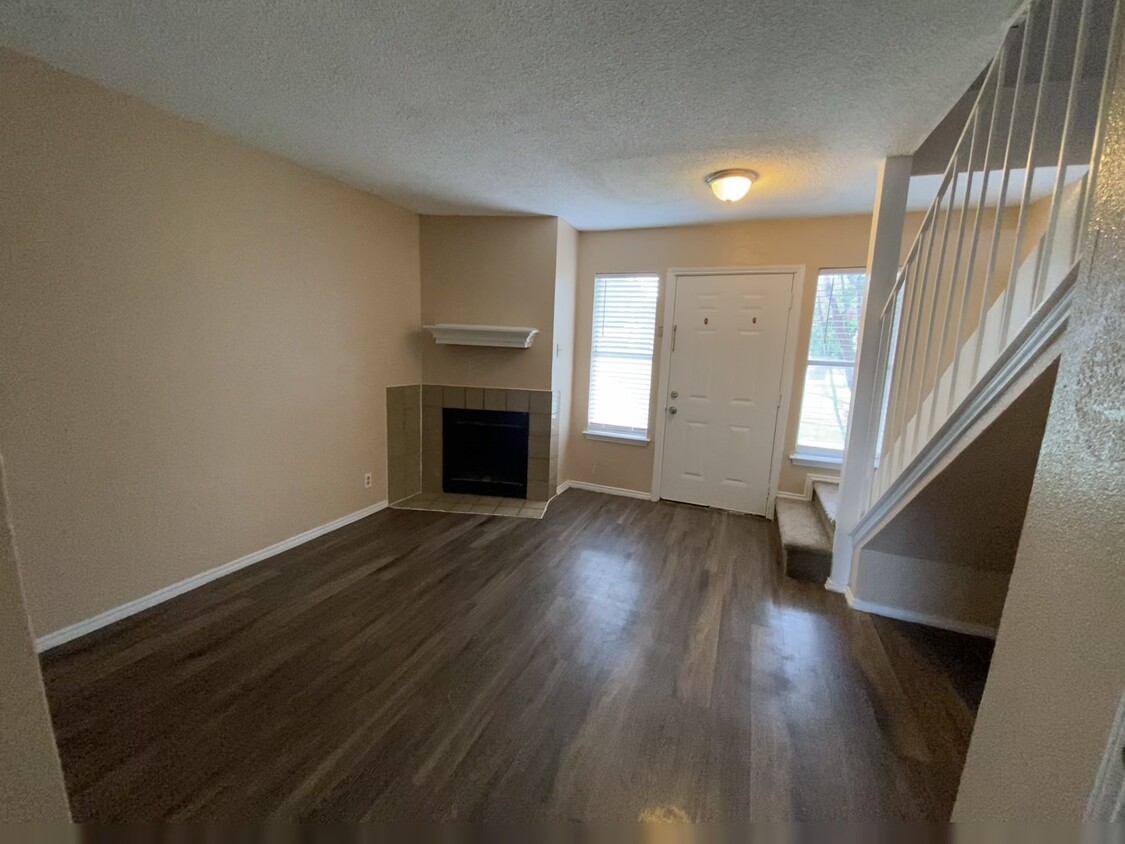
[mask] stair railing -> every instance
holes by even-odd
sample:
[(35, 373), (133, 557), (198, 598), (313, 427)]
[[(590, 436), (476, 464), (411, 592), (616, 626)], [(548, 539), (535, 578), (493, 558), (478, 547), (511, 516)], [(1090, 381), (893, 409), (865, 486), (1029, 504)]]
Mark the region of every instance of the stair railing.
[(1078, 261), (1091, 203), (1094, 168), (1100, 151), (1101, 117), (1108, 88), (1118, 9), (1118, 0), (1031, 0), (986, 71), (964, 127), (877, 323), (879, 351), (871, 418), (879, 420), (874, 460), (864, 486), (862, 512), (872, 509), (951, 420), (963, 411), (974, 391), (1045, 306)]

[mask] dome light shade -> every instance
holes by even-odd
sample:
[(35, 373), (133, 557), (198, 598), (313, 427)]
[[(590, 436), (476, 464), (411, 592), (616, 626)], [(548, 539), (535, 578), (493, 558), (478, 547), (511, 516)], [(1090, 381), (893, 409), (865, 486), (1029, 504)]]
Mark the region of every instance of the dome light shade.
[(758, 178), (758, 174), (754, 171), (738, 169), (728, 169), (715, 172), (707, 176), (705, 180), (717, 198), (725, 202), (734, 202), (743, 198), (749, 191), (754, 181)]

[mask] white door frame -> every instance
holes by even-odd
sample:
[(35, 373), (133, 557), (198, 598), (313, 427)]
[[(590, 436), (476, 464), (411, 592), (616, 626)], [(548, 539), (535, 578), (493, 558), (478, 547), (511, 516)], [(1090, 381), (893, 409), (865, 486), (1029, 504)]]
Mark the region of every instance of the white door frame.
[(786, 327), (780, 398), (775, 415), (773, 448), (765, 517), (773, 518), (784, 448), (786, 425), (782, 423), (781, 411), (784, 407), (787, 422), (797, 353), (796, 346), (804, 287), (805, 265), (769, 265), (765, 266), (736, 267), (668, 268), (664, 275), (663, 296), (663, 324), (661, 342), (658, 391), (655, 405), (656, 421), (651, 499), (655, 501), (660, 500), (661, 476), (664, 452), (668, 386), (670, 375), (670, 363), (677, 285), (681, 277), (728, 275), (792, 274), (789, 316)]

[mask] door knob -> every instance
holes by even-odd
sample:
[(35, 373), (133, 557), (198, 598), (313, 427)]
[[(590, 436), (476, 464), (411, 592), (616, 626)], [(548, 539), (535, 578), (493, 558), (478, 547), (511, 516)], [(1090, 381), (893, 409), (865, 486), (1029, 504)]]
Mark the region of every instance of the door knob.
[(675, 415), (678, 411), (676, 407), (674, 406), (670, 406), (672, 407), (669, 407), (668, 411), (670, 415)]
[(674, 399), (678, 398), (678, 391), (673, 390), (670, 394), (671, 398)]

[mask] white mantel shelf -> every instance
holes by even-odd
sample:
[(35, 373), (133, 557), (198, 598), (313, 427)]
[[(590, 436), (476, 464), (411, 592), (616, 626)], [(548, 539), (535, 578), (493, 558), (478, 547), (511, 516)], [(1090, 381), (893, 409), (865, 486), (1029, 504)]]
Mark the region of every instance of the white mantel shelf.
[(514, 348), (529, 348), (539, 330), (535, 328), (504, 326), (454, 324), (438, 324), (424, 326), (433, 336), (437, 344)]

